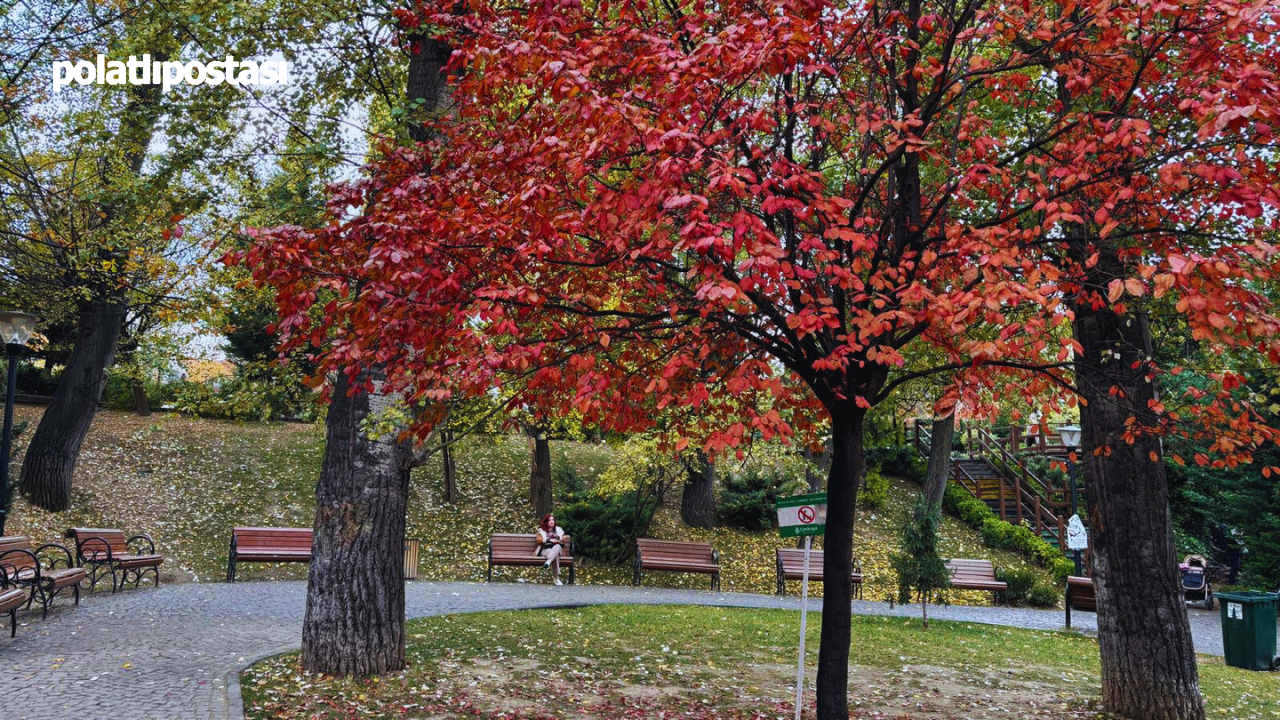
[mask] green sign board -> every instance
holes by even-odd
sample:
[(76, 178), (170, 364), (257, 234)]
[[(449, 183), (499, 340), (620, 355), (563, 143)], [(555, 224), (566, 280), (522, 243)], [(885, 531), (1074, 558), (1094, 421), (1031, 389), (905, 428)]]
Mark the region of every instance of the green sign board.
[(790, 537), (820, 535), (824, 533), (827, 510), (827, 493), (815, 493), (778, 499), (776, 507), (780, 535), (785, 538)]

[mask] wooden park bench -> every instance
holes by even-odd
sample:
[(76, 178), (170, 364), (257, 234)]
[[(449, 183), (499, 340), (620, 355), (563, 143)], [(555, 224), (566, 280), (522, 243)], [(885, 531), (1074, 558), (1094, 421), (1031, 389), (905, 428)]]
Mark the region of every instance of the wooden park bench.
[(946, 565), (950, 576), (950, 586), (954, 589), (965, 589), (991, 591), (997, 601), (1007, 593), (1007, 584), (999, 579), (999, 569), (994, 567), (990, 561), (971, 559), (953, 559), (947, 561)]
[(228, 561), (227, 582), (235, 582), (237, 567), (239, 562), (310, 562), (312, 558), (313, 529), (308, 528), (254, 527), (233, 527)]
[(719, 553), (708, 543), (658, 540), (647, 538), (638, 538), (632, 585), (639, 585), (644, 571), (686, 572), (707, 574), (711, 575), (711, 590), (720, 589), (719, 570)]
[(30, 594), (18, 584), (16, 579), (11, 579), (11, 575), (16, 576), (18, 572), (16, 566), (0, 560), (0, 614), (8, 613), (11, 638), (16, 636), (17, 619), (16, 614), (18, 608), (30, 602)]
[[(493, 566), (516, 566), (520, 567), (539, 566), (545, 564), (546, 558), (537, 554), (539, 547), (536, 534), (516, 534), (505, 533), (490, 535), (488, 550), (488, 564), (486, 581), (491, 581)], [(563, 565), (567, 565), (569, 571), (568, 584), (575, 584), (575, 560), (573, 556), (573, 546), (571, 536), (565, 535), (563, 539), (563, 553), (558, 560)]]
[(159, 566), (164, 562), (164, 556), (156, 554), (154, 542), (149, 535), (143, 534), (127, 537), (121, 529), (88, 528), (69, 528), (64, 535), (75, 542), (78, 564), (88, 570), (89, 590), (93, 590), (99, 579), (110, 573), (112, 580), (112, 593), (122, 588), (132, 579), (136, 588), (148, 571), (152, 572), (156, 588), (160, 585)]
[(1067, 578), (1065, 592), (1065, 628), (1071, 628), (1071, 615), (1073, 609), (1097, 613), (1097, 603), (1094, 585), (1091, 578), (1071, 576)]
[[(778, 548), (776, 552), (776, 594), (785, 593), (785, 582), (789, 580), (799, 581), (803, 579), (804, 571), (804, 549)], [(811, 550), (809, 577), (811, 582), (824, 582), (823, 550)], [(863, 578), (858, 561), (854, 558), (852, 562), (851, 587), (855, 597), (861, 600)]]
[(37, 599), (42, 607), (42, 617), (47, 617), (48, 608), (56, 596), (64, 590), (71, 587), (77, 605), (80, 599), (80, 582), (86, 578), (87, 572), (84, 568), (76, 566), (72, 552), (62, 544), (50, 543), (36, 547), (31, 538), (22, 536), (0, 537), (0, 566), (9, 584), (24, 591), (25, 597), (23, 603), (29, 607)]

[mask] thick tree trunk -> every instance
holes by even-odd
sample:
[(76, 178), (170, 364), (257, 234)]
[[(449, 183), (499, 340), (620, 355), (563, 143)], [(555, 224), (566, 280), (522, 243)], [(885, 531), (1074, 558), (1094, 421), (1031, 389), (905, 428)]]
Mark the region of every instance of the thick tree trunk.
[(47, 408), (27, 449), (21, 471), (21, 493), (34, 504), (49, 511), (64, 511), (69, 508), (72, 481), (80, 447), (92, 424), (105, 384), (105, 370), (112, 362), (121, 333), (125, 304), (122, 300), (95, 302), (81, 311), (73, 350)]
[(553, 503), (551, 465), (551, 455), (546, 431), (542, 429), (534, 429), (534, 447), (530, 480), (530, 495), (536, 514), (540, 517), (552, 512)]
[(833, 451), (828, 483), (828, 511), (824, 539), (824, 595), (820, 647), (817, 674), (817, 717), (821, 720), (848, 720), (848, 664), (851, 635), (851, 577), (854, 518), (859, 482), (863, 475), (865, 463), (863, 440), (864, 410), (854, 407), (838, 407), (831, 410)]
[(1147, 403), (1158, 396), (1146, 364), (1151, 356), (1150, 337), (1145, 317), (1130, 314), (1118, 315), (1109, 307), (1094, 311), (1087, 301), (1076, 304), (1075, 337), (1084, 350), (1076, 361), (1077, 384), (1086, 403), (1081, 411), (1083, 457), (1080, 465), (1089, 491), (1087, 496), (1093, 547), (1093, 577), (1097, 598), (1103, 705), (1110, 713), (1145, 720), (1193, 720), (1205, 717), (1189, 623), (1180, 587), (1160, 439), (1154, 434), (1140, 433), (1131, 443), (1125, 439), (1126, 421), (1136, 417), (1140, 429), (1152, 420)]
[(955, 412), (943, 418), (935, 418), (932, 423), (930, 453), (927, 476), (921, 492), (929, 503), (936, 507), (941, 507), (952, 465), (951, 450), (953, 443), (955, 424)]
[(137, 415), (145, 417), (152, 415), (144, 383), (136, 380), (132, 382), (132, 387), (135, 403), (135, 410)]
[(441, 448), (444, 482), (444, 502), (455, 505), (459, 501), (456, 478), (456, 470), (452, 446), (454, 435), (452, 430), (446, 427), (441, 432), (442, 450)]
[(681, 508), (681, 520), (690, 527), (710, 528), (714, 526), (716, 515), (716, 503), (714, 487), (715, 471), (714, 464), (702, 452), (698, 452), (695, 461), (688, 464), (683, 488)]
[(305, 670), (339, 676), (380, 674), (405, 667), (405, 599), (402, 564), (411, 449), (393, 436), (371, 440), (360, 430), (361, 420), (390, 402), (376, 391), (380, 378), (375, 375), (375, 392), (349, 396), (346, 374), (340, 374), (333, 391), (333, 399), (327, 418), (327, 442), (317, 490), (317, 509), (302, 642), (302, 664)]

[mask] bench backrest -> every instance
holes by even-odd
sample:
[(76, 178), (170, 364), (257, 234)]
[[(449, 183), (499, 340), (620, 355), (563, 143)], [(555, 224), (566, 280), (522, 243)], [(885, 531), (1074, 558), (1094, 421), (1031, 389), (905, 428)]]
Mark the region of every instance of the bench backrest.
[[(778, 548), (776, 551), (778, 560), (782, 563), (784, 571), (802, 573), (804, 566), (804, 550), (792, 548)], [(822, 550), (811, 550), (810, 573), (814, 575), (823, 575), (824, 555)]]
[(238, 551), (262, 550), (268, 551), (273, 550), (306, 551), (310, 552), (312, 548), (313, 529), (309, 528), (247, 527), (234, 527), (232, 532)]
[[(6, 568), (6, 572), (19, 571), (33, 567), (37, 564), (29, 553), (13, 553), (3, 558), (0, 562), (12, 567)], [(34, 548), (31, 538), (24, 536), (11, 536), (0, 538), (0, 556), (12, 550), (25, 550), (30, 551)]]
[[(535, 555), (539, 548), (536, 534), (525, 534), (499, 533), (490, 535), (490, 550), (495, 555)], [(571, 544), (566, 544), (564, 548), (566, 556), (571, 548)], [(565, 539), (569, 540), (570, 536), (566, 534)]]
[[(66, 531), (65, 536), (74, 540), (78, 550), (88, 541), (95, 538), (103, 539), (109, 547), (113, 556), (117, 555), (130, 554), (127, 547), (125, 533), (119, 529), (87, 528), (71, 528)], [(102, 551), (102, 544), (96, 541), (88, 545), (85, 551), (90, 553)]]
[(1071, 608), (1096, 611), (1097, 600), (1093, 581), (1089, 578), (1070, 576), (1067, 580), (1067, 597)]
[(644, 559), (655, 559), (659, 558), (697, 562), (701, 563), (710, 562), (715, 562), (713, 549), (710, 543), (656, 540), (647, 538), (636, 539), (638, 550)]
[(947, 560), (946, 565), (951, 576), (955, 580), (995, 581), (995, 571), (993, 563), (987, 560), (961, 559)]

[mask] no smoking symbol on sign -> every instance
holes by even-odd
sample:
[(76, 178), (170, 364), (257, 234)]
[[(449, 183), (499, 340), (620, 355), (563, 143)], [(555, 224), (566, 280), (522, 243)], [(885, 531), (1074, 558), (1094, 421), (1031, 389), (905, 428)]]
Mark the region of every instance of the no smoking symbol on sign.
[(806, 524), (811, 523), (815, 520), (815, 513), (813, 508), (808, 506), (804, 506), (799, 508), (797, 512), (798, 518), (801, 522)]

